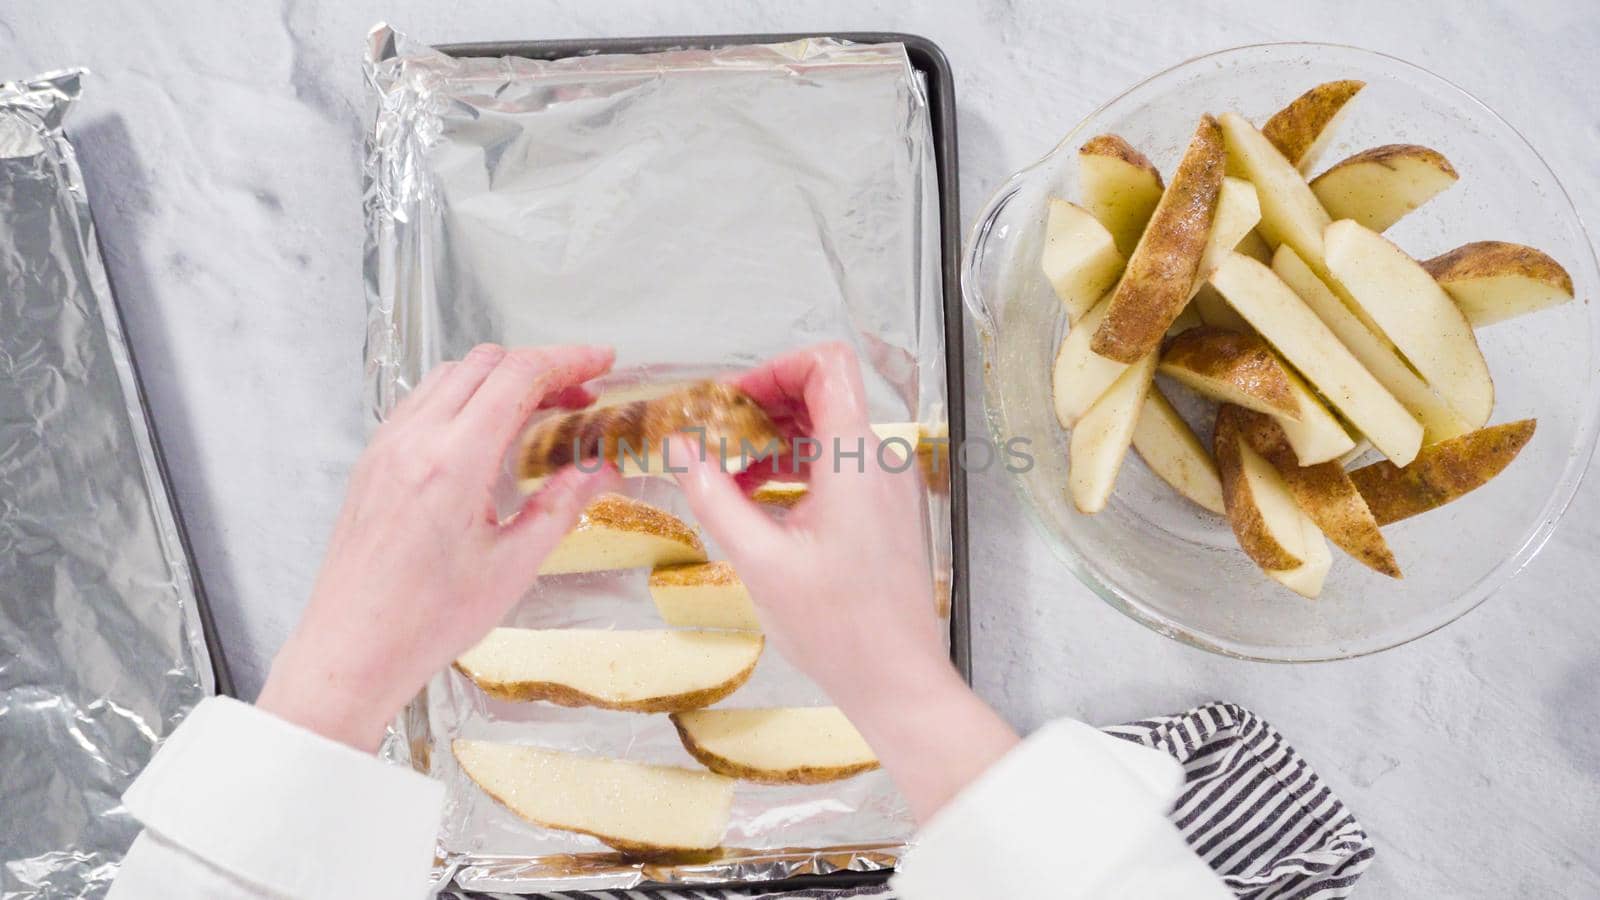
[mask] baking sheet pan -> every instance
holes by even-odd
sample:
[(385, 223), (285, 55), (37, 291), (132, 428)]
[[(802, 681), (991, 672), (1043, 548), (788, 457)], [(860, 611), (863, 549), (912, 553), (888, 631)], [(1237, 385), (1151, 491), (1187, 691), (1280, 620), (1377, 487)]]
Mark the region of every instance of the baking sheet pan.
[[(946, 392), (951, 448), (962, 446), (965, 440), (964, 373), (964, 312), (960, 292), (961, 223), (959, 204), (958, 143), (953, 70), (941, 48), (931, 39), (906, 32), (864, 32), (774, 33), (536, 41), (482, 42), (439, 45), (440, 52), (457, 57), (520, 57), (545, 60), (611, 53), (656, 53), (679, 48), (707, 49), (754, 44), (779, 44), (818, 36), (858, 44), (902, 44), (912, 65), (923, 77), (932, 131), (939, 204), (939, 265), (942, 281)], [(954, 465), (950, 474), (951, 547), (953, 572), (950, 625), (950, 644), (953, 662), (970, 684), (972, 677), (969, 600), (967, 491), (965, 471)]]
[[(580, 48), (564, 44), (454, 46), (445, 49), (456, 59), (490, 58), (464, 68), (429, 58), (411, 95), (379, 85), (368, 201), (369, 384), (378, 416), (429, 366), (487, 338), (513, 343), (590, 339), (617, 343), (622, 359), (617, 383), (680, 381), (688, 364), (739, 365), (830, 333), (826, 301), (779, 330), (739, 319), (749, 309), (701, 307), (693, 324), (661, 328), (659, 310), (634, 304), (641, 285), (618, 291), (613, 269), (585, 270), (589, 231), (610, 233), (669, 269), (677, 261), (648, 242), (677, 240), (675, 234), (631, 233), (617, 199), (649, 204), (651, 184), (628, 192), (607, 190), (633, 154), (675, 153), (677, 141), (703, 155), (721, 151), (694, 144), (694, 113), (618, 136), (605, 128), (614, 115), (649, 116), (652, 99), (672, 110), (671, 79), (676, 70), (715, 80), (735, 112), (750, 99), (722, 79), (770, 64), (771, 48), (744, 53), (747, 38), (667, 39), (618, 44), (621, 53), (664, 52), (659, 72), (591, 45), (598, 84), (559, 68), (553, 81), (532, 89), (517, 79), (551, 72), (501, 58), (570, 59)], [(456, 673), (445, 673), (409, 709), (385, 753), (442, 777), (452, 786), (441, 843), (447, 869), (466, 887), (499, 891), (612, 887), (647, 882), (697, 883), (762, 881), (797, 873), (888, 867), (909, 832), (909, 817), (882, 772), (841, 782), (796, 801), (793, 789), (742, 785), (726, 846), (767, 848), (700, 866), (626, 867), (566, 835), (533, 829), (486, 799), (455, 771), (444, 740), (454, 736), (536, 742), (571, 750), (671, 762), (682, 752), (670, 730), (643, 725), (649, 717), (489, 701)], [(849, 258), (850, 246), (827, 248), (849, 319), (848, 337), (865, 333), (869, 397), (876, 419), (950, 420), (952, 441), (961, 441), (961, 311), (955, 295), (956, 218), (950, 80), (936, 50), (913, 38), (923, 67), (914, 67), (919, 127), (928, 129), (927, 157), (910, 154), (923, 186), (900, 207), (852, 196), (870, 226), (874, 211), (906, 212), (929, 224), (905, 258), (929, 264), (874, 284), (880, 293), (911, 292), (933, 337), (872, 307), (850, 307), (850, 297), (875, 294), (846, 279), (880, 276), (881, 260)], [(660, 627), (644, 594), (642, 573), (547, 580), (507, 623), (526, 626)], [(951, 654), (966, 671), (965, 486), (958, 471), (950, 490), (930, 510), (935, 551), (951, 580)], [(825, 90), (831, 78), (871, 78), (884, 59), (849, 58), (804, 39), (781, 47), (788, 75)], [(826, 703), (821, 694), (770, 654), (733, 705)], [(898, 99), (866, 91), (866, 110), (799, 106), (753, 132), (763, 141), (791, 141)], [(688, 512), (670, 484), (639, 479), (627, 491), (683, 515)], [(561, 141), (542, 142), (518, 116), (547, 112), (568, 118)], [(713, 291), (720, 274), (679, 270), (664, 289), (682, 306), (688, 281)], [(831, 146), (798, 179), (859, 163), (850, 147)], [(531, 289), (575, 300), (580, 314), (563, 317), (524, 296)], [(402, 37), (379, 30), (371, 59), (407, 58)], [(819, 223), (838, 213), (829, 195), (807, 195)], [(794, 844), (773, 845), (773, 812), (783, 815)], [(598, 189), (564, 195), (549, 183), (591, 179)], [(649, 334), (613, 337), (643, 316), (658, 323)], [(755, 258), (732, 251), (704, 254), (709, 266)], [(896, 357), (905, 346), (937, 346), (934, 359)], [(708, 178), (691, 155), (684, 178)], [(729, 49), (708, 54), (680, 53), (693, 47)], [(744, 340), (751, 331), (768, 335), (767, 343)], [(586, 301), (604, 307), (602, 315), (580, 308)], [(884, 184), (868, 166), (868, 187)], [(665, 101), (649, 92), (667, 82)], [(709, 227), (691, 216), (683, 228)], [(863, 833), (886, 838), (870, 846)]]

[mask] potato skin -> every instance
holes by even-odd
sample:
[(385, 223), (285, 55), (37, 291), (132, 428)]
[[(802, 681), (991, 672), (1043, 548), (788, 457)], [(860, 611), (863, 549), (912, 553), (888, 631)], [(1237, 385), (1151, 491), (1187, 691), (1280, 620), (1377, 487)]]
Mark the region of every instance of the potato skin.
[(1485, 484), (1501, 472), (1520, 452), (1536, 431), (1536, 419), (1526, 419), (1480, 429), (1424, 447), (1413, 462), (1402, 468), (1384, 460), (1350, 472), (1350, 477), (1380, 525), (1387, 525), (1441, 506)]
[(1272, 116), (1261, 129), (1264, 136), (1296, 167), (1300, 167), (1307, 154), (1315, 145), (1318, 138), (1346, 103), (1366, 85), (1360, 80), (1340, 80), (1319, 84), (1298, 97)]
[(1161, 358), (1161, 365), (1183, 368), (1210, 379), (1229, 383), (1287, 416), (1299, 420), (1299, 410), (1286, 371), (1265, 342), (1259, 336), (1211, 326), (1200, 326), (1181, 333), (1168, 342)]
[(1457, 179), (1458, 174), (1445, 156), (1438, 151), (1425, 146), (1412, 144), (1389, 144), (1370, 148), (1353, 154), (1330, 167), (1327, 171), (1318, 176), (1318, 180), (1341, 168), (1358, 164), (1371, 163), (1393, 168), (1393, 161), (1399, 159), (1412, 159), (1427, 163)]
[(802, 766), (780, 770), (755, 768), (713, 753), (700, 744), (675, 712), (670, 718), (686, 751), (713, 773), (756, 783), (779, 785), (813, 785), (842, 780), (879, 768), (879, 761), (845, 766)]
[[(526, 819), (540, 826), (593, 837), (612, 847), (628, 857), (642, 860), (684, 862), (709, 860), (716, 853), (716, 848), (701, 848), (677, 847), (644, 843), (604, 834), (591, 830), (553, 823)], [(497, 791), (473, 777), (469, 771), (468, 776), (476, 786), (497, 803), (510, 810), (511, 803)], [(459, 739), (452, 742), (452, 753), (456, 752), (454, 747), (460, 743)]]
[(692, 427), (704, 427), (707, 441), (724, 435), (735, 450), (744, 439), (757, 449), (781, 442), (781, 435), (765, 412), (737, 386), (705, 381), (659, 397), (611, 406), (578, 410), (541, 420), (527, 432), (518, 455), (517, 474), (520, 480), (547, 477), (570, 463), (597, 458), (610, 460), (620, 468), (629, 454), (660, 455), (663, 442), (671, 435)]
[(1574, 291), (1570, 274), (1555, 260), (1541, 251), (1524, 245), (1498, 241), (1479, 241), (1466, 244), (1422, 262), (1423, 268), (1440, 283), (1475, 278), (1520, 275), (1560, 288), (1570, 296)]
[(1297, 568), (1305, 562), (1280, 544), (1268, 528), (1255, 501), (1250, 494), (1250, 486), (1244, 475), (1239, 443), (1244, 440), (1245, 421), (1240, 414), (1250, 412), (1232, 404), (1223, 404), (1218, 411), (1213, 438), (1213, 454), (1222, 480), (1224, 501), (1229, 522), (1243, 551), (1264, 570), (1281, 571)]
[(542, 701), (569, 708), (590, 707), (620, 711), (643, 713), (675, 712), (698, 709), (710, 706), (731, 695), (749, 680), (759, 659), (760, 653), (745, 668), (726, 681), (703, 689), (679, 694), (644, 698), (636, 701), (615, 701), (589, 694), (562, 683), (541, 681), (499, 681), (477, 676), (456, 662), (451, 665), (464, 675), (486, 694), (501, 700), (520, 702)]
[(1225, 156), (1221, 128), (1214, 116), (1204, 115), (1171, 183), (1161, 199), (1112, 296), (1107, 316), (1093, 336), (1091, 348), (1095, 353), (1130, 365), (1157, 349), (1167, 330), (1189, 300), (1212, 224), (1224, 176)]
[(1109, 133), (1096, 136), (1090, 139), (1081, 146), (1079, 151), (1080, 155), (1106, 156), (1118, 159), (1131, 165), (1147, 171), (1155, 178), (1157, 186), (1162, 186), (1162, 181), (1159, 171), (1147, 157), (1119, 135)]
[(1368, 567), (1392, 578), (1402, 578), (1401, 570), (1365, 500), (1339, 462), (1335, 460), (1309, 466), (1301, 466), (1280, 425), (1270, 417), (1250, 410), (1241, 410), (1237, 417), (1245, 442), (1278, 470), (1298, 505), (1337, 546)]

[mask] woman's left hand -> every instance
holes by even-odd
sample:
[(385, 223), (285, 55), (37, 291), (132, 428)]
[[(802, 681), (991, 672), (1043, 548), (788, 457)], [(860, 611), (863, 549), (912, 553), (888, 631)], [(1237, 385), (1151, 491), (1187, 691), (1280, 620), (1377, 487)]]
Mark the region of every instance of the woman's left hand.
[(460, 360), (435, 367), (378, 430), (357, 463), (320, 573), (299, 625), (274, 660), (257, 706), (303, 727), (366, 751), (376, 749), (386, 726), (428, 679), (484, 636), (534, 583), (540, 564), (594, 496), (618, 483), (614, 468), (586, 474), (570, 467), (552, 477), (510, 522), (501, 523), (492, 497), (507, 451), (536, 408), (585, 405), (591, 400), (581, 385), (609, 370), (614, 354), (608, 348), (570, 347), (511, 349), (484, 344)]

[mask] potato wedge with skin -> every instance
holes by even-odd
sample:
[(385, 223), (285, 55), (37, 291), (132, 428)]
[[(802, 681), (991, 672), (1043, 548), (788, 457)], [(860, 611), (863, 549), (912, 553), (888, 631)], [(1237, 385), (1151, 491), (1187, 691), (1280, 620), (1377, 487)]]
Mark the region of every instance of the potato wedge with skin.
[(1156, 368), (1156, 359), (1153, 353), (1128, 368), (1094, 404), (1073, 429), (1069, 441), (1068, 477), (1070, 494), (1077, 509), (1085, 514), (1094, 514), (1104, 509), (1129, 446)]
[(769, 481), (759, 486), (750, 496), (752, 500), (759, 504), (785, 509), (790, 509), (796, 506), (809, 495), (808, 483), (802, 482)]
[(1103, 134), (1090, 139), (1079, 149), (1079, 180), (1086, 208), (1112, 235), (1117, 248), (1123, 256), (1131, 255), (1162, 196), (1164, 186), (1159, 171), (1146, 157), (1122, 138), (1114, 134)]
[[(1249, 331), (1248, 326), (1209, 285), (1209, 275), (1242, 239), (1251, 235), (1260, 215), (1259, 203), (1253, 186), (1240, 179), (1225, 177), (1219, 195), (1216, 213), (1190, 300), (1179, 317), (1179, 322), (1186, 317), (1203, 323), (1242, 332)], [(1168, 331), (1169, 338), (1196, 326), (1190, 323), (1179, 329), (1177, 320)]]
[(1536, 420), (1526, 419), (1481, 429), (1425, 448), (1411, 464), (1402, 468), (1384, 460), (1355, 470), (1349, 475), (1380, 525), (1387, 525), (1442, 506), (1485, 484), (1506, 468), (1534, 435)]
[[(1241, 547), (1249, 557), (1266, 571), (1293, 570), (1305, 561), (1304, 533), (1299, 523), (1300, 514), (1292, 498), (1272, 467), (1249, 447), (1224, 407), (1219, 410), (1213, 437), (1213, 454), (1219, 472), (1227, 515)], [(1259, 469), (1270, 473), (1270, 478), (1262, 478)]]
[(1244, 178), (1256, 186), (1261, 210), (1261, 220), (1256, 230), (1271, 246), (1287, 243), (1309, 261), (1318, 262), (1322, 259), (1322, 239), (1325, 228), (1332, 221), (1300, 173), (1278, 149), (1240, 115), (1229, 112), (1219, 118), (1226, 145), (1228, 174)]
[(680, 767), (643, 764), (627, 760), (593, 757), (524, 745), (458, 739), (451, 742), (452, 753), (464, 773), (489, 796), (525, 820), (541, 826), (589, 835), (627, 854), (641, 858), (701, 853), (715, 849), (723, 838), (731, 813), (735, 781), (722, 775)]
[(1331, 139), (1337, 124), (1347, 111), (1347, 104), (1366, 84), (1358, 80), (1337, 80), (1317, 85), (1298, 97), (1272, 116), (1262, 127), (1262, 134), (1293, 165), (1301, 172), (1309, 171)]
[(761, 631), (761, 626), (749, 591), (727, 561), (657, 567), (648, 578), (648, 590), (663, 620), (673, 627)]
[(1221, 133), (1215, 118), (1203, 117), (1169, 187), (1165, 191), (1116, 288), (1111, 292), (1109, 312), (1094, 334), (1090, 349), (1108, 358), (1132, 365), (1157, 348), (1167, 329), (1192, 296), (1222, 187), (1224, 154)]
[(1132, 445), (1152, 471), (1183, 496), (1200, 506), (1219, 515), (1226, 515), (1219, 475), (1210, 454), (1155, 384), (1147, 393), (1134, 430)]
[(717, 774), (765, 784), (817, 784), (836, 781), (879, 768), (879, 761), (867, 743), (841, 711), (834, 707), (705, 709), (670, 715), (684, 748), (702, 764)]
[(734, 692), (748, 680), (765, 647), (763, 635), (746, 632), (683, 631), (616, 631), (600, 629), (541, 629), (497, 628), (456, 660), (454, 666), (487, 694), (504, 700), (549, 702), (568, 707), (588, 706), (634, 712), (668, 712), (709, 706)]
[(704, 561), (706, 557), (704, 546), (695, 530), (666, 511), (638, 500), (615, 494), (605, 494), (591, 502), (581, 515), (577, 526), (563, 538), (540, 565), (539, 575), (550, 575), (600, 571)]
[(1271, 269), (1247, 257), (1235, 253), (1212, 275), (1212, 284), (1270, 345), (1339, 411), (1389, 458), (1402, 465), (1414, 458), (1422, 442), (1423, 427), (1357, 360), (1310, 309)]
[(1105, 298), (1069, 330), (1058, 351), (1053, 370), (1053, 401), (1058, 422), (1065, 428), (1071, 428), (1127, 368), (1126, 364), (1095, 354), (1091, 348), (1093, 336), (1109, 310), (1109, 298)]
[(1319, 596), (1332, 565), (1333, 559), (1326, 539), (1313, 521), (1302, 513), (1301, 522), (1305, 562), (1291, 570), (1266, 570), (1267, 575), (1307, 599), (1314, 599)]
[(1285, 245), (1278, 248), (1272, 260), (1272, 269), (1311, 309), (1356, 358), (1424, 426), (1425, 442), (1444, 440), (1472, 430), (1465, 419), (1407, 365), (1390, 342), (1367, 326), (1301, 258), (1293, 249)]
[(1214, 446), (1229, 519), (1241, 547), (1269, 576), (1309, 599), (1318, 595), (1332, 562), (1325, 540), (1313, 521), (1298, 508), (1284, 481), (1272, 464), (1255, 452), (1227, 416), (1227, 405), (1219, 411)]
[(1490, 417), (1494, 401), (1494, 389), (1488, 366), (1466, 317), (1427, 271), (1406, 253), (1383, 236), (1350, 220), (1340, 220), (1327, 227), (1324, 242), (1328, 269), (1425, 380), (1473, 428), (1481, 427)]
[(1087, 211), (1064, 200), (1052, 198), (1049, 202), (1045, 246), (1041, 256), (1041, 268), (1062, 303), (1070, 322), (1081, 318), (1116, 282), (1123, 271), (1125, 260), (1114, 244), (1111, 233)]
[(1481, 241), (1467, 244), (1423, 262), (1422, 266), (1445, 289), (1475, 329), (1570, 301), (1574, 298), (1573, 282), (1567, 271), (1551, 257), (1532, 247), (1499, 241)]
[(1328, 539), (1366, 566), (1392, 578), (1402, 577), (1400, 568), (1365, 501), (1340, 463), (1336, 460), (1310, 466), (1301, 466), (1281, 427), (1271, 417), (1236, 406), (1228, 406), (1225, 413), (1236, 421), (1229, 426), (1236, 428), (1249, 446), (1275, 467), (1301, 510), (1309, 516)]
[(1171, 340), (1162, 354), (1158, 370), (1206, 396), (1267, 414), (1298, 418), (1299, 410), (1292, 393), (1286, 369), (1268, 345), (1255, 333), (1244, 333), (1209, 327), (1189, 331)]
[(1333, 220), (1350, 219), (1380, 233), (1455, 183), (1459, 176), (1442, 153), (1420, 145), (1397, 144), (1371, 148), (1340, 161), (1310, 182), (1312, 190)]

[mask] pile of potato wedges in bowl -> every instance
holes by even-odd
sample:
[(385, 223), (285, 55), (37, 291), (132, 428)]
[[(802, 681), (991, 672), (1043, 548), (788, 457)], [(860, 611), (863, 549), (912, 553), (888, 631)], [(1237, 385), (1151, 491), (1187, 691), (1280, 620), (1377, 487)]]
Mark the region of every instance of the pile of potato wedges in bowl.
[[(1537, 572), (1588, 552), (1582, 530), (1560, 526), (1600, 437), (1600, 261), (1551, 164), (1506, 120), (1457, 85), (1395, 57), (1332, 44), (1284, 43), (1237, 47), (1192, 59), (1145, 79), (1082, 118), (1049, 153), (1005, 179), (977, 215), (964, 248), (960, 284), (979, 352), (983, 417), (995, 446), (1026, 447), (1033, 465), (1008, 469), (1007, 479), (1053, 563), (1114, 609), (1165, 636), (1222, 655), (1281, 662), (1345, 659), (1389, 649), (1436, 631), (1500, 592), (1544, 549), (1555, 559)], [(1582, 153), (1557, 130), (1540, 138), (1553, 163), (1571, 167)], [(1550, 590), (1535, 582), (1505, 600), (1534, 616)], [(1023, 535), (1006, 528), (988, 539), (1019, 542)]]

